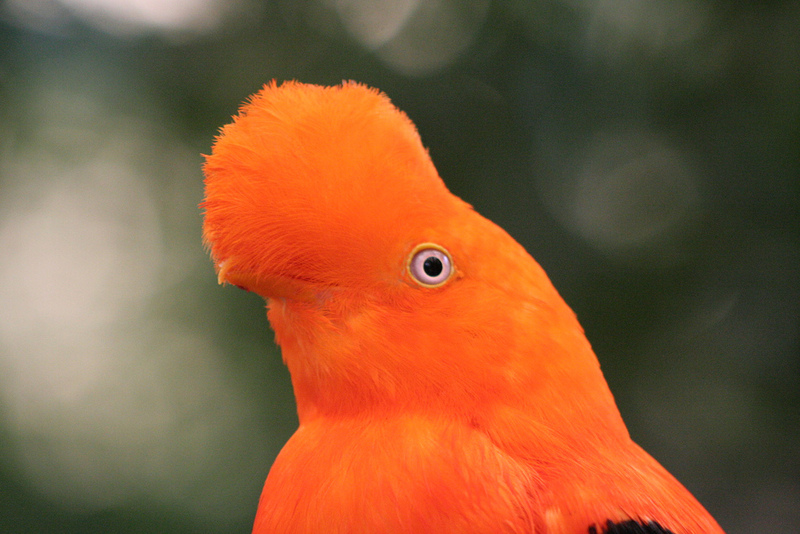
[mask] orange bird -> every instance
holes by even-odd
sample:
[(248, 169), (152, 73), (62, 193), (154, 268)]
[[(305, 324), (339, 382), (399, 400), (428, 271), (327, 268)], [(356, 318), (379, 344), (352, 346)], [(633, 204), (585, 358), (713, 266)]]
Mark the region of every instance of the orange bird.
[(219, 135), (205, 164), (204, 237), (222, 281), (256, 292), (267, 300), (269, 319), (292, 377), (300, 425), (276, 458), (263, 488), (253, 533), (381, 533), (706, 534), (723, 532), (713, 518), (677, 480), (631, 440), (580, 324), (537, 263), (511, 236), (447, 190), (410, 120), (380, 92), (352, 82), (333, 87), (273, 82), (254, 95)]

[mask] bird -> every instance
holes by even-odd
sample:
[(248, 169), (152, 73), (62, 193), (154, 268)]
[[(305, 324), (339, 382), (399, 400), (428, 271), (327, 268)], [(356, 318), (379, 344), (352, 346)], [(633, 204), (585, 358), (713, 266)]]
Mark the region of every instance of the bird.
[(412, 121), (381, 91), (351, 80), (332, 86), (272, 81), (249, 98), (218, 134), (204, 163), (203, 237), (220, 281), (256, 293), (266, 300), (268, 319), (291, 377), (299, 424), (272, 464), (258, 503), (252, 533), (516, 533), (539, 534), (720, 534), (723, 529), (688, 490), (631, 439), (582, 327), (538, 263), (510, 235), (446, 189)]

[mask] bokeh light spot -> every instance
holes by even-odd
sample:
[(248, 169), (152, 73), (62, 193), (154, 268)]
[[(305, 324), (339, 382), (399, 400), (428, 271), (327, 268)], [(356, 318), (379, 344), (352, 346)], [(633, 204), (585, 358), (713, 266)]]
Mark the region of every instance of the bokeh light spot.
[(371, 49), (377, 48), (394, 38), (403, 28), (419, 6), (421, 0), (395, 0), (387, 2), (375, 2), (371, 0), (336, 0), (334, 4), (342, 22), (350, 34), (364, 46)]
[(59, 84), (37, 83), (38, 91), (22, 91), (13, 98), (25, 102), (27, 126), (24, 136), (4, 124), (0, 174), (4, 183), (0, 202), (0, 322), (0, 407), (6, 447), (1, 462), (34, 492), (57, 507), (90, 513), (112, 507), (124, 507), (146, 495), (149, 501), (214, 529), (250, 514), (250, 502), (239, 499), (235, 489), (249, 483), (252, 464), (262, 462), (266, 432), (252, 427), (253, 408), (247, 395), (236, 389), (236, 372), (216, 349), (211, 332), (153, 309), (165, 290), (191, 273), (194, 261), (207, 265), (197, 234), (180, 236), (193, 244), (194, 256), (188, 256), (185, 244), (175, 241), (162, 221), (179, 222), (184, 214), (196, 225), (196, 202), (169, 203), (169, 189), (154, 185), (153, 176), (178, 177), (187, 184), (197, 174), (198, 155), (186, 156), (187, 150), (163, 124), (152, 120), (160, 114), (145, 103), (138, 107), (141, 117), (128, 116), (96, 95), (82, 90), (82, 77), (74, 76)]
[(227, 3), (217, 0), (8, 0), (6, 8), (16, 19), (24, 24), (42, 29), (66, 24), (70, 16), (79, 18), (86, 23), (108, 33), (120, 36), (130, 36), (153, 31), (168, 34), (202, 34), (213, 30), (218, 27), (226, 11), (240, 3), (236, 1)]
[(590, 50), (604, 58), (624, 61), (642, 50), (658, 55), (686, 48), (702, 36), (709, 16), (708, 6), (701, 2), (692, 2), (683, 0), (667, 2), (651, 0), (590, 0), (585, 2), (584, 8), (589, 21), (586, 37)]
[(613, 255), (629, 255), (645, 248), (663, 259), (669, 259), (673, 252), (667, 243), (682, 232), (696, 217), (700, 209), (699, 179), (683, 154), (650, 132), (633, 129), (628, 131), (602, 131), (583, 148), (577, 151), (573, 172), (557, 183), (546, 183), (544, 195), (555, 214), (566, 226), (600, 250)]
[(336, 3), (337, 11), (345, 27), (352, 37), (367, 49), (374, 50), (379, 58), (395, 70), (407, 75), (424, 75), (445, 67), (453, 62), (472, 44), (486, 17), (490, 0), (469, 0), (465, 2), (452, 0), (398, 0), (387, 4), (370, 0), (344, 0)]

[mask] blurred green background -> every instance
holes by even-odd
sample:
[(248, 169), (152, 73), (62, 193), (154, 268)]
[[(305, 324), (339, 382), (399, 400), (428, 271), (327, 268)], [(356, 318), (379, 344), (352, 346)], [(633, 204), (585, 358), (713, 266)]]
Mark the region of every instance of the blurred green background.
[(509, 231), (538, 259), (585, 326), (634, 438), (690, 488), (729, 533), (794, 532), (800, 522), (800, 370), (798, 366), (800, 119), (800, 2), (753, 3), (712, 0), (371, 1), (367, 0), (4, 0), (0, 10), (0, 532), (249, 532), (263, 480), (275, 455), (296, 425), (291, 388), (258, 297), (218, 285), (200, 239), (201, 162), (216, 133), (246, 97), (271, 79), (331, 84), (352, 78), (380, 88), (411, 116), (449, 188)]

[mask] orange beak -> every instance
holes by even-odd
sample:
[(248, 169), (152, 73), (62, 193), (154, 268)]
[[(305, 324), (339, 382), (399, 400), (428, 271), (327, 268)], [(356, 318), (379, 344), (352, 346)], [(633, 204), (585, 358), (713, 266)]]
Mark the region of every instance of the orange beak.
[(224, 260), (215, 264), (218, 275), (218, 283), (234, 285), (242, 289), (256, 293), (266, 299), (283, 298), (294, 300), (311, 302), (317, 300), (319, 292), (314, 290), (315, 285), (313, 281), (296, 278), (284, 275), (257, 274), (238, 269), (231, 260)]

